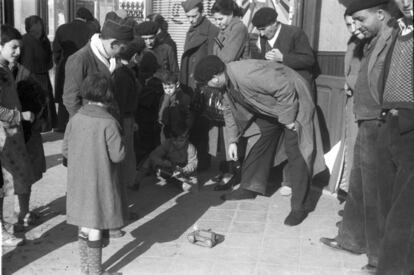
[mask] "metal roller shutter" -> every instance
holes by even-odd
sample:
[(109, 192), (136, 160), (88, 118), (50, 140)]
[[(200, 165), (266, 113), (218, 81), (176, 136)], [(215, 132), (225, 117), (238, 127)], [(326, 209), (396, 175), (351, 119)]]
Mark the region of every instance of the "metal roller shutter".
[[(153, 0), (152, 7), (153, 13), (160, 13), (167, 21), (169, 26), (168, 31), (173, 39), (177, 45), (177, 51), (178, 61), (180, 65), (186, 34), (190, 26), (186, 17), (183, 9), (181, 5), (182, 0)], [(211, 20), (209, 13), (213, 4), (214, 4), (214, 0), (203, 0), (204, 8), (204, 13)]]

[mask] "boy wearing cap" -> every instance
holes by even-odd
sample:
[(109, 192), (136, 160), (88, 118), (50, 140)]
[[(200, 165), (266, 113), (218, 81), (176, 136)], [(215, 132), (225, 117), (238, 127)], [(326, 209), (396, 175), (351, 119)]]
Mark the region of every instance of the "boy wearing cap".
[(125, 48), (127, 43), (133, 39), (133, 31), (131, 25), (131, 21), (125, 20), (118, 17), (111, 20), (106, 20), (103, 26), (101, 34), (94, 34), (91, 38), (90, 42), (78, 51), (69, 57), (65, 69), (65, 78), (63, 96), (63, 102), (71, 118), (82, 106), (82, 101), (80, 95), (80, 85), (87, 75), (98, 72), (103, 72), (109, 79), (115, 69), (116, 65), (115, 57)]
[[(313, 51), (310, 45), (307, 37), (303, 30), (295, 26), (287, 25), (280, 22), (277, 19), (278, 14), (275, 10), (269, 7), (265, 7), (258, 10), (253, 17), (252, 22), (259, 32), (259, 36), (256, 45), (260, 52), (259, 58), (281, 63), (295, 70), (312, 85), (316, 76), (314, 70), (316, 63)], [(312, 91), (312, 97), (315, 98), (314, 91)]]
[[(203, 0), (185, 0), (181, 4), (190, 23), (190, 27), (187, 33), (181, 61), (181, 67), (179, 79), (181, 84), (186, 89), (192, 94), (194, 98), (199, 98), (200, 92), (197, 88), (195, 79), (194, 78), (194, 71), (196, 64), (198, 64), (200, 60), (210, 54), (213, 54), (214, 41), (220, 31), (216, 26), (209, 21), (207, 17), (203, 15)], [(195, 120), (193, 127), (190, 131), (190, 139), (196, 147), (198, 151), (198, 166), (200, 170), (207, 169), (210, 165), (211, 157), (208, 152), (209, 127), (208, 120), (197, 114)]]
[(367, 254), (368, 264), (362, 268), (369, 271), (374, 271), (378, 263), (379, 246), (381, 242), (384, 217), (379, 214), (379, 200), (378, 202), (380, 164), (378, 160), (378, 154), (377, 139), (382, 119), (381, 114), (381, 95), (384, 88), (382, 82), (384, 70), (384, 63), (396, 32), (388, 10), (388, 0), (353, 0), (347, 10), (347, 14), (351, 14), (358, 29), (368, 40), (364, 48), (363, 55), (361, 60), (359, 74), (355, 85), (354, 96), (354, 111), (355, 117), (358, 122), (358, 132), (354, 148), (354, 161), (350, 176), (350, 184), (343, 215), (343, 219), (336, 238), (321, 238), (321, 242), (333, 248), (349, 251), (356, 254)]
[[(246, 158), (242, 163), (240, 188), (222, 197), (225, 200), (253, 199), (258, 194), (264, 195), (266, 191), (268, 175), (273, 164), (277, 165), (286, 159), (285, 151), (291, 166), (290, 180), (292, 184), (291, 211), (284, 221), (285, 225), (294, 226), (300, 224), (312, 209), (309, 193), (310, 185), (313, 176), (325, 170), (319, 126), (315, 112), (315, 107), (309, 93), (309, 85), (302, 77), (293, 70), (283, 64), (261, 60), (247, 60), (232, 62), (225, 65), (217, 56), (207, 56), (197, 64), (194, 75), (196, 80), (202, 85), (226, 88), (223, 101), (225, 123), (229, 136), (229, 146), (228, 153), (231, 160), (238, 161), (237, 149), (239, 137), (247, 138)], [(284, 150), (276, 152), (279, 144), (284, 144)], [(284, 143), (279, 141), (284, 137)]]
[(399, 20), (400, 30), (385, 65), (387, 72), (383, 97), (383, 111), (385, 116), (383, 124), (379, 131), (378, 143), (380, 150), (381, 173), (379, 179), (387, 178), (390, 173), (392, 177), (390, 181), (382, 181), (380, 193), (386, 198), (382, 200), (391, 203), (384, 205), (387, 217), (384, 236), (380, 251), (377, 274), (414, 274), (414, 193), (414, 103), (413, 80), (413, 0), (394, 0), (403, 15)]
[(157, 34), (160, 28), (157, 22), (149, 21), (145, 21), (135, 27), (134, 31), (135, 35), (139, 35), (145, 42), (146, 48), (154, 53), (156, 57), (161, 69), (170, 71), (171, 72), (178, 73), (179, 68), (178, 67), (176, 56), (172, 47), (165, 43), (161, 43), (157, 38)]

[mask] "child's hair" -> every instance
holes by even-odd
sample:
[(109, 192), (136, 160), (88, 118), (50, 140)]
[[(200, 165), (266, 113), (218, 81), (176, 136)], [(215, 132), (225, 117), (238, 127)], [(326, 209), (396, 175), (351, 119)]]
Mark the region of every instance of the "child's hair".
[(82, 83), (81, 88), (81, 97), (86, 100), (97, 102), (106, 103), (110, 103), (114, 101), (114, 96), (112, 90), (111, 83), (110, 79), (103, 74), (98, 72), (87, 76)]
[(4, 45), (12, 40), (21, 40), (22, 38), (22, 36), (18, 30), (11, 26), (7, 25), (1, 25), (1, 29), (0, 33), (1, 35), (0, 45)]
[(158, 73), (159, 77), (163, 84), (176, 84), (178, 81), (178, 75), (176, 73), (168, 71), (169, 70), (163, 70)]

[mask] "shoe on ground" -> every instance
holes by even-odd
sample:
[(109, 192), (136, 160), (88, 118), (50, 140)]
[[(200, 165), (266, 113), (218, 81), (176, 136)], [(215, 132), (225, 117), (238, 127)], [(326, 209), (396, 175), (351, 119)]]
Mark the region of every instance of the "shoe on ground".
[(377, 269), (376, 266), (369, 264), (366, 265), (361, 268), (361, 270), (367, 272), (369, 274), (376, 274)]
[(287, 186), (282, 186), (279, 191), (282, 196), (291, 196), (292, 192), (292, 191), (291, 187)]
[(222, 180), (214, 187), (214, 191), (221, 191), (233, 189), (232, 188), (235, 184), (236, 186), (236, 175), (235, 175), (227, 173), (224, 176), (223, 174)]
[(252, 191), (240, 188), (236, 190), (235, 190), (230, 193), (220, 196), (220, 197), (223, 201), (240, 200), (248, 199), (252, 199), (256, 198), (257, 194), (257, 193)]
[(37, 214), (33, 212), (29, 212), (23, 217), (19, 217), (19, 216), (17, 213), (18, 220), (16, 224), (14, 224), (13, 229), (13, 230), (15, 233), (19, 232), (23, 232), (27, 230), (29, 227), (34, 226), (40, 224), (40, 216)]
[(212, 178), (211, 179), (212, 182), (217, 183), (221, 182), (223, 178), (224, 175), (221, 173), (217, 175)]
[(182, 183), (182, 190), (185, 192), (189, 192), (192, 188), (192, 184), (189, 183), (185, 181), (183, 182)]
[(340, 250), (351, 253), (352, 254), (358, 255), (363, 254), (344, 247), (341, 245), (339, 243), (335, 238), (328, 238), (322, 237), (321, 239), (320, 237), (320, 242), (327, 246), (332, 248), (335, 249)]
[(295, 226), (300, 224), (307, 217), (308, 213), (309, 212), (302, 210), (304, 211), (291, 211), (284, 221), (284, 224), (290, 226)]
[(10, 233), (4, 229), (2, 231), (2, 246), (5, 247), (16, 247), (24, 244), (24, 240), (23, 238), (19, 238)]

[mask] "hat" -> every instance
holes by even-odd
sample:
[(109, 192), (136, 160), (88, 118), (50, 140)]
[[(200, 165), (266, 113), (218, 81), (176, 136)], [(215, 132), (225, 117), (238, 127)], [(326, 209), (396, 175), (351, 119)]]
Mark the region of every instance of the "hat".
[(93, 15), (92, 14), (88, 9), (84, 7), (80, 7), (77, 11), (76, 13), (76, 17), (81, 18), (87, 21), (89, 21), (93, 19)]
[(254, 15), (252, 21), (253, 26), (257, 28), (263, 28), (270, 25), (276, 21), (278, 15), (277, 13), (274, 9), (267, 7), (266, 7), (259, 9)]
[(214, 55), (208, 55), (199, 61), (196, 66), (194, 72), (194, 79), (199, 82), (204, 83), (208, 82), (209, 81), (213, 78), (213, 76), (221, 73), (225, 71), (225, 64), (220, 59), (220, 58)]
[(365, 0), (363, 1), (359, 0), (355, 0), (353, 1), (352, 1), (346, 10), (345, 14), (350, 15), (351, 15), (358, 11), (362, 10), (367, 9), (378, 6), (382, 4), (386, 4), (390, 1), (388, 0)]
[(192, 9), (193, 9), (199, 4), (203, 2), (202, 0), (187, 0), (182, 2), (181, 3), (181, 4), (185, 12), (187, 12), (191, 10)]
[(107, 39), (112, 38), (123, 41), (129, 41), (133, 39), (133, 31), (131, 23), (129, 20), (125, 20), (120, 18), (121, 17), (112, 17), (111, 19), (107, 19), (104, 23), (101, 33), (102, 37), (106, 38)]
[(159, 28), (159, 27), (158, 23), (150, 21), (145, 21), (135, 27), (135, 34), (140, 35), (154, 35), (158, 32)]
[(125, 50), (118, 54), (121, 59), (127, 60), (130, 60), (134, 54), (138, 53), (139, 55), (145, 48), (145, 44), (144, 40), (140, 37), (137, 37), (132, 40), (132, 41), (128, 43)]

